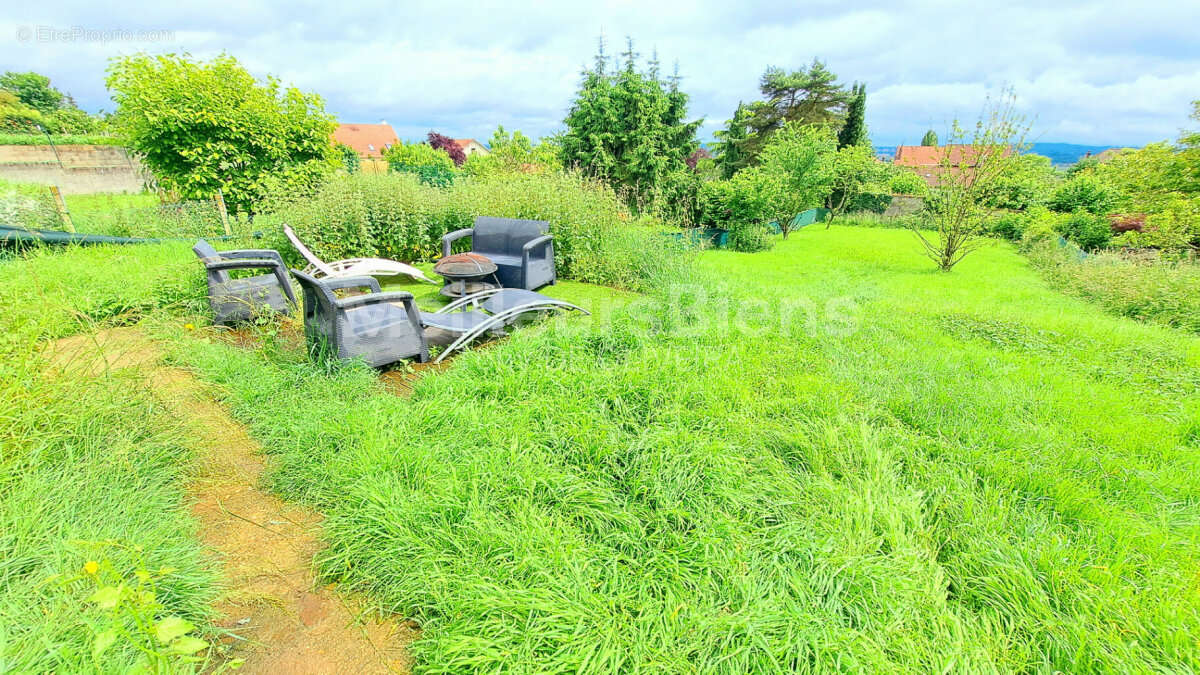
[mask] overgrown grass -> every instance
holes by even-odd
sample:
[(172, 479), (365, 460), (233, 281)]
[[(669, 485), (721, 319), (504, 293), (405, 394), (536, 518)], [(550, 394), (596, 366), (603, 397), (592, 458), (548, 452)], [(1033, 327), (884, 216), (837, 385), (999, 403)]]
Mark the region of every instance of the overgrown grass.
[(1200, 265), (1188, 262), (1137, 261), (1112, 253), (1096, 253), (1082, 261), (1050, 240), (1031, 243), (1028, 253), (1029, 258), (1055, 286), (1067, 292), (1092, 301), (1117, 314), (1176, 327), (1200, 334)]
[[(155, 596), (139, 598), (137, 608), (151, 618), (179, 615), (204, 626), (214, 592), (211, 563), (201, 551), (182, 491), (191, 454), (187, 437), (133, 377), (110, 372), (94, 376), (79, 368), (62, 375), (45, 354), (46, 340), (140, 318), (153, 307), (176, 304), (188, 283), (176, 266), (187, 248), (163, 246), (48, 249), (0, 265), (0, 421), (0, 663), (6, 672), (126, 672), (142, 658), (131, 640), (122, 637), (99, 656), (92, 656), (97, 635), (116, 626), (154, 645), (153, 637), (136, 628), (130, 611), (109, 612), (90, 599), (99, 582), (140, 587), (139, 575), (164, 576), (156, 583)], [(87, 572), (88, 561), (98, 565)]]
[(231, 408), (276, 455), (273, 489), (325, 511), (328, 548), (319, 561), (325, 576), (366, 592), (383, 608), (417, 619), (424, 630), (413, 648), (422, 672), (523, 669), (551, 672), (988, 671), (1188, 671), (1200, 667), (1200, 598), (1196, 574), (1200, 550), (1200, 341), (1186, 334), (1117, 318), (1051, 290), (1006, 243), (979, 250), (947, 275), (931, 269), (909, 232), (835, 227), (802, 229), (766, 253), (705, 252), (701, 264), (716, 280), (674, 290), (676, 312), (645, 301), (617, 311), (607, 326), (560, 319), (459, 357), (448, 371), (420, 379), (410, 400), (384, 394), (371, 372), (350, 368), (328, 373), (301, 361), (178, 336), (176, 358), (227, 389)]

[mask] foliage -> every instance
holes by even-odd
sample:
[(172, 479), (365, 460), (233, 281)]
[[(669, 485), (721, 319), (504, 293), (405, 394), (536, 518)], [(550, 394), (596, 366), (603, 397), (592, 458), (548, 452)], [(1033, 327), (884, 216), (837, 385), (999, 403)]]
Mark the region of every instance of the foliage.
[(870, 140), (866, 129), (865, 118), (866, 84), (855, 83), (851, 89), (849, 101), (846, 110), (845, 122), (838, 134), (838, 145), (839, 149), (851, 146), (864, 146), (870, 148)]
[(826, 127), (793, 123), (785, 126), (772, 135), (771, 141), (760, 151), (758, 158), (759, 164), (738, 174), (734, 180), (746, 174), (740, 185), (762, 193), (754, 199), (758, 212), (758, 222), (776, 221), (787, 239), (792, 219), (797, 213), (823, 205), (831, 193), (835, 179), (836, 139), (832, 130)]
[(555, 239), (555, 256), (559, 277), (642, 290), (654, 281), (650, 278), (673, 266), (673, 253), (660, 235), (631, 227), (629, 212), (609, 187), (571, 173), (529, 174), (515, 173), (457, 182), (444, 189), (430, 187), (405, 174), (339, 176), (328, 181), (312, 198), (296, 200), (277, 199), (270, 213), (255, 221), (273, 226), (274, 246), (287, 253), (292, 250), (279, 233), (278, 224), (289, 223), (316, 254), (326, 259), (366, 256), (376, 256), (407, 261), (437, 259), (441, 254), (441, 237), (451, 231), (471, 227), (475, 216), (491, 216), (547, 220)]
[(831, 159), (828, 181), (830, 192), (826, 205), (830, 210), (830, 216), (827, 221), (827, 228), (840, 213), (849, 206), (860, 204), (870, 198), (886, 196), (890, 191), (891, 167), (877, 160), (870, 145), (851, 144), (839, 148)]
[(1168, 252), (1200, 251), (1200, 196), (1189, 199), (1180, 197), (1169, 201), (1159, 202), (1157, 211), (1144, 217), (1145, 226), (1139, 230), (1130, 230), (1113, 239), (1113, 245), (1128, 248), (1153, 248)]
[(1108, 252), (1095, 254), (1082, 260), (1050, 239), (1043, 239), (1027, 244), (1027, 253), (1031, 261), (1057, 287), (1069, 293), (1096, 303), (1114, 314), (1175, 327), (1200, 335), (1200, 295), (1194, 291), (1200, 287), (1200, 266), (1195, 263), (1131, 258)]
[(340, 157), (343, 166), (347, 173), (352, 174), (359, 173), (361, 166), (361, 161), (358, 152), (350, 146), (339, 142), (336, 146), (336, 150)]
[(853, 95), (836, 81), (836, 77), (820, 59), (815, 59), (808, 67), (791, 71), (775, 67), (767, 68), (760, 81), (760, 90), (765, 100), (752, 103), (749, 107), (751, 136), (747, 142), (747, 150), (753, 158), (768, 144), (775, 133), (790, 124), (838, 127), (846, 117), (846, 109)]
[(745, 106), (740, 101), (732, 119), (726, 121), (726, 129), (714, 131), (715, 140), (714, 151), (721, 178), (729, 179), (738, 171), (750, 164), (752, 158), (748, 147), (749, 135), (750, 110)]
[(536, 146), (520, 131), (507, 132), (503, 126), (499, 126), (492, 136), (490, 143), (490, 152), (486, 154), (479, 153), (469, 156), (461, 168), (464, 173), (471, 176), (491, 176), (498, 173), (527, 172), (538, 173), (562, 170), (562, 165), (557, 145), (550, 139), (543, 138)]
[(706, 149), (701, 147), (692, 152), (688, 157), (685, 162), (688, 168), (694, 171), (697, 171), (699, 163), (703, 160), (712, 158), (712, 154)]
[(1113, 235), (1108, 220), (1105, 216), (1084, 211), (1077, 211), (1066, 215), (1057, 222), (1057, 231), (1066, 238), (1086, 250), (1094, 250), (1106, 247)]
[(1067, 213), (1081, 210), (1096, 214), (1110, 213), (1116, 203), (1117, 199), (1112, 188), (1089, 172), (1075, 174), (1058, 186), (1045, 204), (1052, 210)]
[(894, 165), (887, 182), (891, 194), (918, 196), (926, 196), (929, 192), (928, 185), (923, 178), (913, 171), (905, 167), (899, 167)]
[(665, 176), (686, 166), (685, 160), (696, 149), (695, 133), (701, 121), (686, 122), (688, 96), (679, 89), (679, 76), (661, 79), (656, 60), (651, 60), (645, 69), (639, 69), (631, 40), (619, 68), (611, 65), (601, 45), (593, 66), (584, 70), (582, 82), (565, 120), (566, 132), (562, 138), (562, 158), (565, 165), (576, 168), (588, 176), (603, 180), (623, 196), (631, 207), (641, 209), (650, 205)]
[(519, 331), (501, 343), (462, 355), (444, 372), (424, 374), (407, 399), (391, 395), (364, 369), (332, 373), (251, 350), (181, 338), (174, 358), (220, 388), (233, 412), (273, 449), (272, 489), (322, 510), (327, 547), (317, 559), (324, 578), (422, 626), (411, 647), (416, 670), (715, 673), (820, 672), (1008, 671), (1034, 664), (1062, 672), (1187, 672), (1200, 666), (1195, 527), (1179, 510), (1195, 498), (1197, 350), (1192, 336), (1119, 318), (1054, 291), (1008, 245), (983, 248), (948, 275), (924, 274), (921, 248), (906, 232), (837, 227), (800, 234), (752, 257), (720, 250), (700, 253), (700, 266), (721, 282), (672, 289), (593, 324), (578, 316)]
[[(121, 146), (121, 139), (111, 135), (91, 134), (51, 134), (49, 140), (45, 134), (37, 133), (0, 133), (0, 145), (20, 145), (33, 146), (53, 144), (58, 145), (94, 145)], [(0, 103), (0, 125), (4, 125), (2, 119), (4, 114)], [(0, 93), (0, 100), (4, 95)]]
[(962, 145), (961, 153), (942, 152), (939, 180), (930, 192), (933, 204), (932, 217), (937, 229), (931, 233), (919, 228), (912, 228), (927, 254), (943, 272), (947, 272), (979, 246), (989, 200), (1003, 180), (1005, 171), (1013, 164), (1012, 154), (1022, 149), (1029, 125), (1017, 114), (1014, 106), (1015, 94), (1006, 90), (998, 100), (990, 100), (972, 131), (968, 132), (955, 122), (950, 140), (950, 145)]
[(733, 224), (729, 234), (728, 247), (733, 251), (752, 253), (770, 249), (773, 244), (773, 240), (768, 229), (762, 223), (746, 221), (741, 221)]
[(255, 202), (265, 195), (268, 175), (301, 189), (318, 181), (333, 169), (338, 157), (329, 139), (335, 126), (334, 118), (325, 112), (321, 97), (290, 87), (284, 89), (274, 77), (261, 84), (231, 56), (221, 55), (208, 62), (199, 62), (186, 55), (139, 55), (116, 57), (110, 65), (107, 83), (118, 106), (115, 125), (126, 146), (138, 154), (162, 187), (186, 198), (209, 198), (220, 189), (231, 212), (253, 211)]
[(1166, 143), (1153, 143), (1136, 150), (1126, 150), (1117, 154), (1109, 161), (1098, 165), (1089, 173), (1103, 184), (1110, 187), (1116, 194), (1114, 208), (1121, 211), (1156, 212), (1170, 201), (1191, 194), (1200, 194), (1200, 189), (1192, 190), (1188, 178), (1188, 156)]
[(45, 124), (46, 118), (38, 111), (22, 103), (15, 94), (9, 91), (0, 90), (0, 131), (4, 131), (6, 135), (27, 135), (40, 134), (38, 127)]
[(1023, 210), (1044, 204), (1055, 186), (1056, 175), (1049, 158), (1040, 155), (1015, 152), (1004, 158), (1000, 173), (981, 195), (986, 206), (999, 209)]
[(464, 150), (452, 139), (446, 136), (430, 130), (427, 136), (427, 143), (431, 148), (445, 152), (452, 161), (455, 167), (460, 167), (466, 160), (466, 156)]
[(392, 172), (414, 173), (422, 183), (436, 187), (447, 187), (453, 183), (455, 174), (455, 165), (453, 160), (444, 149), (437, 148), (425, 143), (408, 143), (399, 142), (382, 152)]
[(920, 144), (923, 146), (931, 146), (935, 147), (939, 145), (937, 133), (933, 129), (929, 129), (923, 136)]
[(19, 72), (7, 71), (0, 78), (0, 89), (11, 92), (17, 96), (21, 103), (45, 115), (51, 115), (64, 104), (64, 96), (62, 92), (50, 86), (50, 78), (34, 72)]

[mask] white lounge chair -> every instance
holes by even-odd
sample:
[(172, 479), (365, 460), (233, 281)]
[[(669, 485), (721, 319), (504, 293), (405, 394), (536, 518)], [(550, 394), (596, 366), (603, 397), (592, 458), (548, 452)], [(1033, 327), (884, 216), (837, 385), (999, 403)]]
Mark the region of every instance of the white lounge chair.
[(304, 245), (290, 226), (285, 224), (283, 229), (288, 239), (297, 250), (310, 264), (302, 272), (316, 278), (340, 278), (349, 277), (407, 275), (419, 281), (436, 284), (440, 283), (426, 276), (422, 271), (411, 265), (391, 260), (378, 258), (351, 258), (327, 263), (321, 260)]

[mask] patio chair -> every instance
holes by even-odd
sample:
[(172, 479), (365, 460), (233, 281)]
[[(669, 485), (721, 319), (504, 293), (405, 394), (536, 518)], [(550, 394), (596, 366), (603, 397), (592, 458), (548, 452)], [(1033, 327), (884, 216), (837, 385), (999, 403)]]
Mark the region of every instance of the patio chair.
[[(207, 278), (209, 302), (216, 324), (229, 324), (250, 319), (265, 306), (271, 310), (287, 315), (296, 304), (296, 299), (281, 256), (277, 251), (265, 249), (251, 249), (219, 251), (202, 238), (193, 247), (194, 252), (204, 265)], [(231, 270), (268, 270), (265, 274), (235, 279), (230, 276)]]
[(328, 278), (374, 276), (389, 276), (403, 274), (420, 281), (437, 284), (438, 282), (428, 277), (420, 270), (408, 264), (381, 258), (350, 258), (327, 263), (320, 259), (306, 247), (292, 228), (285, 224), (283, 228), (285, 234), (294, 247), (309, 264), (303, 271), (314, 278)]
[(556, 311), (579, 311), (586, 315), (590, 313), (575, 305), (524, 289), (503, 288), (486, 290), (461, 298), (434, 312), (420, 312), (421, 323), (426, 327), (437, 328), (456, 335), (456, 339), (439, 354), (435, 361), (439, 362), (451, 353), (486, 333), (503, 334), (503, 329), (528, 314)]
[[(418, 310), (411, 293), (402, 291), (382, 293), (377, 280), (371, 277), (345, 277), (319, 279), (293, 268), (292, 273), (302, 287), (304, 299), (304, 325), (306, 338), (312, 351), (327, 349), (341, 360), (360, 358), (373, 367), (379, 367), (408, 358), (415, 358), (421, 362), (428, 361), (429, 355)], [(336, 298), (334, 290), (367, 289), (367, 294)]]
[(472, 238), (471, 252), (484, 255), (498, 266), (496, 274), (502, 288), (533, 290), (556, 283), (556, 272), (554, 260), (553, 238), (549, 233), (549, 222), (540, 221), (485, 217), (477, 217), (474, 222), (474, 227), (455, 231), (442, 236), (443, 256), (449, 256), (454, 241), (468, 236)]

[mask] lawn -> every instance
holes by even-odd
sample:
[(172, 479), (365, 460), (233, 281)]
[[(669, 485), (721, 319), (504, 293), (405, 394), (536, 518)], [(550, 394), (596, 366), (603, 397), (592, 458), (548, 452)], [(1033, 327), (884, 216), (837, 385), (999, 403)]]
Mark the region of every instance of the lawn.
[[(892, 229), (805, 227), (763, 254), (705, 251), (693, 276), (657, 295), (638, 297), (565, 282), (550, 292), (607, 312), (552, 320), (456, 358), (449, 369), (420, 378), (409, 397), (391, 396), (370, 370), (311, 366), (298, 350), (240, 348), (183, 325), (197, 321), (177, 248), (120, 249), (116, 263), (136, 279), (87, 299), (88, 308), (136, 306), (124, 314), (93, 310), (95, 321), (148, 319), (177, 362), (216, 385), (228, 407), (273, 454), (269, 485), (276, 493), (324, 512), (327, 547), (316, 562), (325, 578), (362, 592), (371, 604), (416, 620), (423, 629), (412, 650), (420, 671), (665, 672), (863, 671), (1189, 671), (1200, 667), (1200, 340), (1190, 333), (1120, 318), (1055, 291), (1006, 243), (983, 248), (947, 275), (933, 270), (910, 233)], [(0, 264), (7, 302), (37, 295), (7, 285), (28, 272), (59, 279), (69, 256), (114, 256), (108, 249)], [(68, 333), (79, 313), (18, 311), (4, 320), (27, 336)], [(130, 519), (125, 537), (179, 536)], [(76, 282), (63, 281), (39, 297), (68, 299)], [(12, 594), (14, 572), (4, 567), (1, 592)], [(419, 300), (433, 307), (430, 285)]]

